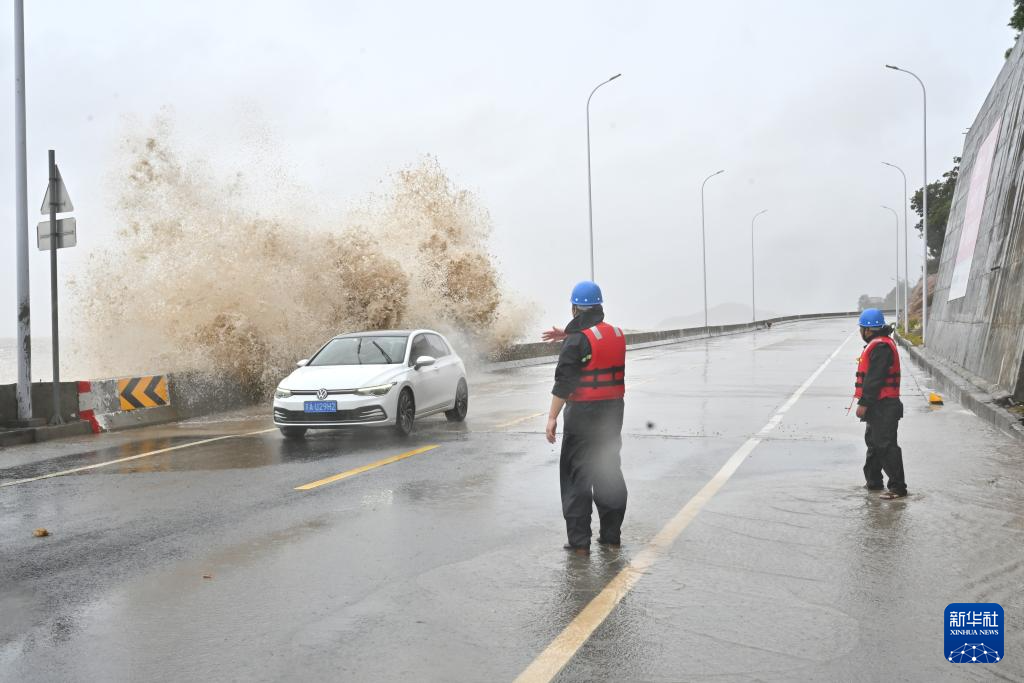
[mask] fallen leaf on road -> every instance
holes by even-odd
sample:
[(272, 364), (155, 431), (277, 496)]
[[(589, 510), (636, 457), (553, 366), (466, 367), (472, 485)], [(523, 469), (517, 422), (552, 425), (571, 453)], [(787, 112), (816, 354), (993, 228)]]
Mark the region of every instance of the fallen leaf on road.
[(36, 537), (44, 537), (49, 536), (48, 530), (44, 528), (38, 528), (33, 531), (33, 535)]

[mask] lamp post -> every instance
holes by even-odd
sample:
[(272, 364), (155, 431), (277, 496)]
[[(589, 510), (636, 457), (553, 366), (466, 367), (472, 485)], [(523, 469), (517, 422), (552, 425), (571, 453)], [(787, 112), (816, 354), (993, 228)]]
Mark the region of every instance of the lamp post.
[(592, 199), (591, 164), (590, 123), (590, 110), (589, 110), (591, 99), (596, 91), (603, 86), (620, 77), (622, 74), (617, 74), (596, 86), (591, 92), (587, 100), (586, 111), (587, 155), (588, 204), (589, 227), (590, 249), (590, 275), (592, 282), (595, 278), (594, 257), (593, 224)]
[(894, 168), (900, 172), (903, 178), (904, 198), (903, 206), (904, 210), (904, 277), (904, 333), (909, 332), (909, 258), (908, 239), (907, 188), (907, 180), (905, 172), (898, 165), (883, 161), (884, 165)]
[(928, 216), (927, 193), (928, 180), (927, 167), (927, 93), (923, 81), (914, 73), (896, 66), (886, 64), (886, 68), (903, 72), (913, 77), (921, 86), (923, 98), (923, 174), (922, 197), (923, 232), (923, 247), (924, 257), (922, 283), (922, 345), (926, 345), (927, 333), (927, 311), (928, 285), (927, 281), (928, 275), (927, 271), (928, 251)]
[(15, 139), (15, 230), (17, 314), (17, 416), (19, 421), (28, 422), (33, 416), (31, 393), (31, 349), (30, 296), (27, 191), (26, 102), (24, 32), (24, 0), (14, 0), (14, 11)]
[(767, 208), (753, 215), (751, 222), (751, 270), (752, 276), (751, 280), (752, 288), (752, 322), (756, 322), (756, 309), (755, 286), (755, 268), (754, 245), (754, 224), (757, 217), (767, 212)]
[(701, 220), (702, 242), (702, 263), (704, 310), (704, 327), (706, 333), (708, 326), (707, 278), (706, 263), (706, 244), (704, 198), (704, 187), (708, 180), (724, 172), (724, 168), (706, 177), (702, 183), (701, 188)]
[[(895, 269), (896, 276), (895, 283), (896, 303), (897, 317), (899, 317), (899, 218), (897, 212), (889, 206), (882, 205), (882, 208), (886, 209), (892, 212), (895, 218), (896, 236), (896, 251), (895, 255), (896, 271)], [(906, 300), (904, 303), (904, 316), (906, 316)]]

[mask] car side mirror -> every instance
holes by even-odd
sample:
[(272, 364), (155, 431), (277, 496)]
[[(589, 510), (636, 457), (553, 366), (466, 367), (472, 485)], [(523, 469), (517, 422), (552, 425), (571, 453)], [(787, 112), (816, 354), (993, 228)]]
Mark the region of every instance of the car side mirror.
[(309, 362), (309, 359), (301, 359), (303, 360), (299, 360), (296, 364), (297, 367), (302, 367), (306, 366)]
[(423, 355), (425, 356), (420, 356), (416, 359), (414, 367), (417, 370), (423, 367), (427, 367), (432, 366), (436, 363), (436, 359), (434, 357)]

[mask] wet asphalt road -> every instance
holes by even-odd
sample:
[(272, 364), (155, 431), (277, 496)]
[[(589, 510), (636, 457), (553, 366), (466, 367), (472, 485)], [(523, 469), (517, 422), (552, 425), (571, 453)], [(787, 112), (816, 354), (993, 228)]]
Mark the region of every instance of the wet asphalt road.
[[(542, 438), (552, 365), (472, 377), (470, 419), (461, 426), (426, 418), (409, 442), (381, 433), (313, 433), (303, 442), (287, 442), (271, 427), (268, 408), (141, 430), (0, 450), (0, 484), (228, 435), (240, 435), (80, 472), (0, 488), (0, 681), (223, 680), (510, 681), (520, 674), (779, 409), (842, 343), (842, 349), (685, 528), (571, 657), (556, 681), (1024, 680), (1024, 556), (1024, 452), (957, 404), (930, 408), (919, 390), (929, 383), (919, 368), (905, 374), (901, 436), (911, 497), (885, 502), (862, 490), (862, 425), (846, 413), (859, 346), (850, 319), (777, 326), (768, 331), (630, 352), (623, 461), (630, 497), (621, 551), (596, 548), (590, 558), (566, 555), (558, 496), (557, 449)], [(951, 665), (943, 657), (943, 609), (951, 602), (999, 602), (1007, 613), (1006, 659), (995, 665)], [(435, 449), (304, 492), (295, 487), (431, 444)], [(37, 526), (51, 530), (48, 538), (33, 538)]]

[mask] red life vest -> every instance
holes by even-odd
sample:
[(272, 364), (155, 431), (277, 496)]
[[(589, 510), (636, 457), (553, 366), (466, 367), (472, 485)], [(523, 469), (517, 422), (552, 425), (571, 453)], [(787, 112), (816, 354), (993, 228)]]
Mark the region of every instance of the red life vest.
[(863, 383), (870, 367), (870, 353), (876, 344), (887, 344), (892, 351), (893, 360), (892, 364), (888, 369), (884, 384), (878, 396), (879, 400), (889, 398), (900, 398), (900, 359), (896, 343), (890, 336), (880, 336), (872, 339), (864, 349), (860, 357), (856, 374), (855, 391), (854, 397), (858, 399), (863, 396)]
[(621, 329), (603, 322), (582, 331), (591, 345), (591, 360), (583, 367), (579, 387), (569, 396), (568, 400), (573, 402), (623, 399), (625, 390), (624, 374), (625, 370), (626, 340)]

